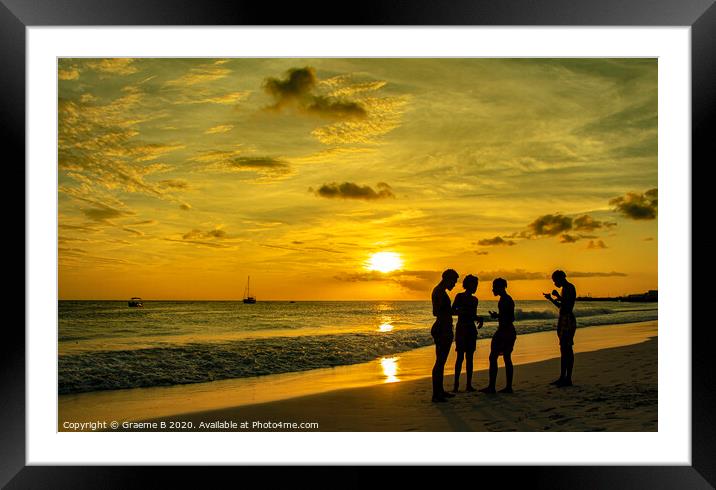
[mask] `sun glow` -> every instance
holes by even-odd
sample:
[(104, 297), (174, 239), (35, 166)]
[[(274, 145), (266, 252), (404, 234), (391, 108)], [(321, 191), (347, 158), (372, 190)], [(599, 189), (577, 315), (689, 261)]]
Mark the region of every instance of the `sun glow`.
[(403, 266), (403, 261), (399, 254), (392, 252), (376, 252), (369, 259), (366, 266), (367, 270), (377, 271), (385, 273), (401, 269)]

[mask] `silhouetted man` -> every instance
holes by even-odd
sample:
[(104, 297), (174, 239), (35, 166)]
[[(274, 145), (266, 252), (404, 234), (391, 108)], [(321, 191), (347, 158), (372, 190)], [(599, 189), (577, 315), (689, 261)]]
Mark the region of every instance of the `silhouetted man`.
[(432, 402), (445, 402), (447, 398), (455, 396), (446, 392), (443, 385), (444, 369), (454, 337), (453, 331), (452, 310), (450, 299), (446, 291), (455, 288), (459, 275), (454, 269), (447, 269), (442, 274), (442, 279), (432, 292), (432, 302), (433, 314), (436, 318), (431, 330), (431, 334), (435, 342), (436, 350), (436, 361), (432, 371), (433, 396)]
[(516, 339), (516, 330), (514, 326), (515, 316), (515, 305), (513, 300), (506, 290), (508, 282), (502, 278), (495, 278), (493, 282), (492, 291), (494, 296), (499, 296), (498, 307), (498, 312), (490, 311), (491, 318), (498, 320), (498, 327), (491, 340), (491, 350), (489, 358), (489, 385), (479, 391), (489, 394), (496, 394), (496, 380), (498, 372), (498, 359), (501, 354), (504, 360), (506, 377), (506, 387), (499, 392), (503, 393), (513, 393), (512, 385), (513, 379), (513, 364), (511, 358)]
[(544, 297), (559, 308), (559, 317), (557, 325), (557, 332), (560, 344), (561, 360), (561, 366), (560, 377), (551, 383), (558, 387), (572, 386), (572, 374), (574, 362), (573, 341), (576, 330), (576, 319), (573, 312), (576, 300), (576, 290), (574, 285), (567, 281), (565, 271), (557, 270), (552, 273), (552, 279), (556, 287), (561, 288), (563, 293), (553, 290), (551, 294), (547, 293), (543, 293)]

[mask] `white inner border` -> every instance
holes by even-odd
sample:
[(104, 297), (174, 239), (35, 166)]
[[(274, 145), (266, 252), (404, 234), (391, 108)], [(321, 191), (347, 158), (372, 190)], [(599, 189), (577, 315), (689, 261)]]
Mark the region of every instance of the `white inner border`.
[[(691, 288), (690, 27), (654, 28), (394, 28), (164, 28), (64, 28), (31, 27), (27, 33), (27, 263), (26, 343), (27, 354), (27, 464), (212, 464), (311, 463), (568, 464), (691, 464)], [(106, 57), (659, 57), (659, 269), (661, 302), (659, 308), (659, 432), (653, 433), (82, 433), (57, 432), (56, 340), (57, 208), (57, 57)]]

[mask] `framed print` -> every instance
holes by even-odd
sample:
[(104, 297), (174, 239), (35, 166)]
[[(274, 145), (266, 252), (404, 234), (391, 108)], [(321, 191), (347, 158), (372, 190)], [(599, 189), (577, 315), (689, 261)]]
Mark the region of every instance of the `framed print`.
[[(714, 395), (708, 372), (710, 330), (693, 321), (691, 277), (692, 241), (691, 159), (704, 159), (713, 145), (707, 129), (713, 117), (713, 42), (716, 11), (710, 2), (560, 5), (518, 1), (506, 6), (459, 1), (447, 9), (430, 3), (366, 5), (351, 23), (292, 7), (276, 13), (259, 6), (162, 2), (120, 6), (77, 1), (65, 4), (5, 2), (1, 7), (7, 144), (26, 159), (26, 331), (12, 330), (4, 352), (2, 482), (14, 488), (110, 479), (121, 487), (136, 478), (119, 468), (69, 469), (67, 465), (481, 465), (496, 475), (502, 465), (527, 466), (515, 474), (543, 487), (566, 488), (587, 477), (601, 486), (713, 486), (713, 424), (706, 408)], [(146, 485), (163, 477), (165, 468), (142, 473)]]

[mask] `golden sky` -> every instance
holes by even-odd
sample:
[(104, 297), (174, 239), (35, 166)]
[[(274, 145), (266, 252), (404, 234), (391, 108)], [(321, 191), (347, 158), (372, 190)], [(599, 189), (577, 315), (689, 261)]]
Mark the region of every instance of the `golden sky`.
[[(657, 60), (648, 59), (59, 59), (59, 180), (59, 299), (241, 299), (248, 274), (258, 300), (295, 300), (426, 299), (445, 267), (480, 276), (479, 298), (490, 298), (489, 279), (502, 275), (515, 299), (536, 299), (553, 287), (548, 275), (556, 268), (565, 269), (580, 294), (615, 295), (657, 289)], [(403, 262), (393, 272), (370, 270), (373, 253), (391, 252)]]

